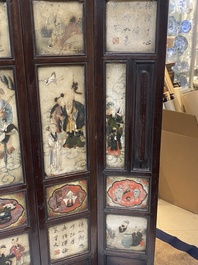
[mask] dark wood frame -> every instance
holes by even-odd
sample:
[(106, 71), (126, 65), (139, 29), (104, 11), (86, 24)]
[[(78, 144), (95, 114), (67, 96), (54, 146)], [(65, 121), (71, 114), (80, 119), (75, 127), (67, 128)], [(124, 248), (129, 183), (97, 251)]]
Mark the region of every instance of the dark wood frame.
[[(24, 184), (0, 188), (1, 194), (15, 193), (21, 191), (25, 191), (27, 196), (27, 210), (29, 214), (29, 223), (25, 226), (7, 231), (0, 232), (2, 238), (27, 232), (30, 237), (31, 263), (37, 265), (41, 264), (46, 265), (50, 264), (48, 251), (49, 245), (47, 231), (49, 226), (82, 217), (89, 217), (90, 227), (90, 249), (88, 253), (52, 263), (59, 265), (64, 264), (89, 265), (87, 264), (110, 265), (120, 261), (124, 265), (132, 264), (137, 265), (153, 265), (155, 242), (155, 236), (158, 190), (158, 181), (162, 107), (163, 82), (164, 74), (166, 36), (168, 0), (158, 0), (156, 43), (156, 52), (151, 54), (135, 53), (113, 53), (105, 52), (105, 0), (78, 0), (83, 3), (86, 20), (85, 41), (86, 51), (84, 55), (66, 56), (36, 56), (35, 53), (32, 0), (7, 0), (10, 22), (11, 43), (13, 58), (0, 59), (0, 68), (13, 68), (14, 70), (19, 125), (24, 174)], [(87, 99), (87, 124), (88, 142), (87, 146), (88, 160), (88, 168), (86, 172), (68, 175), (64, 174), (53, 179), (45, 179), (42, 144), (42, 133), (36, 71), (38, 66), (59, 65), (74, 65), (81, 64), (86, 66)], [(126, 157), (124, 169), (114, 170), (105, 168), (105, 63), (125, 62), (127, 66), (127, 96), (126, 109), (127, 115), (126, 128)], [(105, 217), (107, 213), (144, 217), (148, 219), (147, 244), (146, 253), (136, 253), (110, 250), (105, 248)], [(106, 176), (120, 176), (143, 177), (148, 179), (150, 183), (149, 205), (148, 210), (136, 211), (131, 211), (106, 207), (105, 196)], [(47, 186), (80, 179), (89, 179), (89, 207), (87, 211), (53, 219), (47, 219), (46, 208), (45, 190)], [(143, 126), (142, 139), (139, 135), (137, 125), (140, 119)], [(145, 70), (147, 74), (145, 82), (138, 82)], [(144, 162), (139, 163), (138, 153)], [(151, 79), (150, 85), (144, 84)], [(146, 117), (146, 124), (143, 118)], [(135, 111), (139, 108), (139, 113)]]
[[(125, 265), (132, 264), (142, 265), (143, 264), (154, 265), (154, 259), (155, 237), (158, 189), (159, 156), (160, 146), (161, 126), (162, 104), (161, 96), (163, 92), (163, 78), (165, 59), (166, 32), (168, 1), (158, 1), (156, 35), (156, 52), (147, 54), (129, 53), (111, 53), (105, 52), (105, 1), (96, 1), (95, 25), (97, 30), (96, 35), (95, 71), (95, 88), (98, 92), (97, 103), (97, 110), (103, 110), (103, 119), (96, 117), (97, 131), (98, 138), (97, 145), (97, 152), (98, 170), (97, 174), (98, 180), (98, 192), (101, 196), (102, 200), (98, 199), (98, 231), (100, 231), (98, 238), (98, 252), (100, 265), (121, 264)], [(126, 61), (128, 66), (127, 69), (132, 74), (128, 76), (127, 89), (127, 108), (128, 120), (126, 138), (126, 154), (127, 160), (125, 170), (111, 170), (105, 169), (104, 156), (105, 158), (105, 149), (100, 147), (105, 145), (105, 102), (105, 62), (116, 62), (118, 61)], [(147, 250), (145, 254), (136, 253), (130, 254), (123, 251), (121, 254), (116, 251), (105, 250), (105, 224), (104, 217), (105, 213), (125, 214), (139, 216), (148, 218), (148, 234)], [(110, 209), (105, 208), (105, 175), (138, 176), (149, 178), (150, 182), (149, 211), (135, 211), (130, 212), (126, 210)], [(136, 163), (138, 159), (136, 158), (138, 150), (144, 158), (146, 150), (139, 137), (139, 133), (136, 121), (140, 120), (144, 128), (144, 138), (148, 132), (151, 141), (147, 140), (148, 160), (149, 164), (145, 167), (137, 166)], [(153, 73), (150, 71), (146, 72), (153, 75), (153, 87), (143, 84), (137, 84), (137, 78), (140, 78), (141, 70), (138, 76), (137, 64), (153, 66)], [(140, 113), (138, 118), (136, 106), (140, 106)], [(136, 99), (137, 89), (141, 90), (140, 94)], [(116, 258), (108, 261), (106, 260), (111, 256)], [(150, 111), (149, 116), (147, 115), (148, 103)], [(147, 104), (141, 105), (145, 100), (147, 96)], [(147, 114), (146, 125), (143, 119)], [(134, 146), (139, 146), (137, 150)], [(143, 67), (143, 72), (145, 71), (145, 67)]]
[[(22, 39), (23, 41), (20, 16), (19, 1), (12, 0), (2, 1), (7, 2), (9, 18), (10, 18), (10, 24), (11, 48), (13, 57), (9, 58), (0, 59), (0, 65), (1, 69), (6, 68), (13, 69), (13, 72), (15, 84), (16, 100), (18, 116), (18, 121), (20, 136), (21, 153), (22, 159), (23, 171), (24, 183), (13, 186), (6, 186), (1, 188), (0, 191), (1, 194), (12, 194), (16, 193), (20, 191), (24, 191), (26, 195), (27, 212), (29, 216), (27, 216), (27, 225), (17, 228), (6, 231), (1, 232), (1, 238), (9, 237), (25, 233), (28, 233), (32, 241), (37, 241), (39, 234), (38, 226), (35, 217), (37, 213), (36, 199), (32, 192), (35, 188), (33, 169), (32, 159), (32, 155), (30, 151), (29, 152), (31, 139), (29, 123), (29, 117), (28, 100), (26, 88), (26, 78), (25, 71), (24, 60), (23, 56), (21, 56), (23, 44)], [(30, 244), (31, 258), (33, 259), (30, 261), (40, 264), (40, 250), (38, 244)]]

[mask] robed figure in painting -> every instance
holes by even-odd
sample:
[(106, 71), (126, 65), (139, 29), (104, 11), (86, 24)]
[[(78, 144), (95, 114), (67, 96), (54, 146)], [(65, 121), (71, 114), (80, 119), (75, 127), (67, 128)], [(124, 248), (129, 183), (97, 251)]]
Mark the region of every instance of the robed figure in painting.
[(15, 149), (12, 145), (10, 136), (17, 132), (17, 127), (12, 123), (13, 119), (12, 108), (9, 102), (14, 94), (12, 96), (11, 95), (7, 101), (2, 98), (2, 95), (6, 94), (2, 88), (0, 88), (0, 159), (3, 159), (4, 157), (5, 164), (7, 167), (7, 158)]

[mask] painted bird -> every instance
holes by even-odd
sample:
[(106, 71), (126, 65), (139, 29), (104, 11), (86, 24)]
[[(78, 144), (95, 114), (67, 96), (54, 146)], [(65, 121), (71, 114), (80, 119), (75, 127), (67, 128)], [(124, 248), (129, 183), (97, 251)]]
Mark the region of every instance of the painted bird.
[(62, 76), (58, 78), (56, 77), (56, 73), (54, 72), (52, 72), (51, 76), (47, 79), (44, 80), (45, 84), (48, 85), (53, 82), (54, 83), (57, 85), (57, 81), (62, 80), (63, 80), (63, 77)]

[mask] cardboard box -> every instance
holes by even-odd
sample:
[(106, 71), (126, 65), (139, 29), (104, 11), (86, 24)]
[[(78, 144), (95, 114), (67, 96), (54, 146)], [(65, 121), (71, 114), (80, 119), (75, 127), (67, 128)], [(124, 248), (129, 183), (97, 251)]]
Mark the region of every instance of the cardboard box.
[(159, 198), (185, 209), (198, 214), (198, 124), (195, 116), (184, 113), (181, 113), (173, 111), (163, 110), (162, 128), (161, 149), (160, 167), (159, 186)]
[(183, 93), (182, 100), (184, 108), (184, 111), (189, 114), (195, 115), (197, 119), (198, 122), (198, 90), (195, 90), (184, 94)]

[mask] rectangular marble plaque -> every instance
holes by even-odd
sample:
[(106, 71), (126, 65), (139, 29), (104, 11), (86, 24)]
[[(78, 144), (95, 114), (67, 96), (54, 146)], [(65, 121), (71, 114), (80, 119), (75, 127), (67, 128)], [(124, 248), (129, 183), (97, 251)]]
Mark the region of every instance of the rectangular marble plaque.
[(54, 56), (71, 55), (78, 55), (84, 53), (84, 47), (83, 24), (83, 4), (78, 1), (33, 1), (34, 28), (35, 32), (36, 46), (36, 54), (46, 56), (50, 55)]
[(57, 260), (63, 258), (79, 254), (85, 253), (87, 252), (89, 248), (88, 239), (88, 219), (84, 218), (82, 219), (76, 220), (68, 222), (65, 223), (60, 225), (54, 226), (49, 228), (49, 235), (50, 253), (51, 261)]
[(13, 70), (8, 70), (0, 69), (0, 173), (1, 171), (0, 178), (0, 186), (8, 185), (12, 184), (21, 183), (23, 180), (22, 168), (19, 136), (18, 125), (17, 110), (15, 96), (15, 91), (13, 74)]
[(0, 2), (0, 58), (11, 57), (10, 39), (9, 30), (9, 25), (7, 9), (7, 3), (5, 2)]
[(108, 214), (106, 218), (106, 239), (107, 247), (109, 248), (121, 250), (135, 251), (140, 252), (140, 251), (145, 252), (146, 248), (147, 225), (147, 220), (146, 218), (130, 216), (114, 215)]
[(28, 234), (21, 234), (19, 235), (15, 235), (11, 237), (0, 239), (0, 264), (13, 265), (31, 265), (30, 252), (29, 243), (29, 239)]
[(157, 1), (119, 1), (113, 0), (115, 1), (108, 1), (106, 5), (106, 52), (119, 52), (124, 53), (128, 52), (143, 53), (148, 53), (155, 52), (156, 27)]
[(125, 116), (126, 88), (126, 64), (122, 63), (107, 63), (106, 66), (106, 166), (109, 168), (124, 168), (125, 158)]
[(80, 66), (65, 66), (43, 67), (38, 67), (38, 71), (41, 117), (42, 121), (43, 143), (44, 157), (45, 171), (48, 177), (54, 177), (55, 175), (67, 173), (85, 171), (87, 167), (86, 140), (86, 124), (85, 89), (85, 77), (84, 66), (78, 65)]

